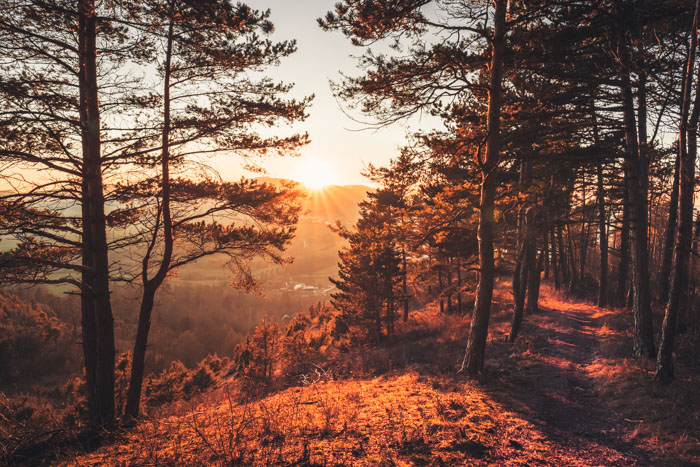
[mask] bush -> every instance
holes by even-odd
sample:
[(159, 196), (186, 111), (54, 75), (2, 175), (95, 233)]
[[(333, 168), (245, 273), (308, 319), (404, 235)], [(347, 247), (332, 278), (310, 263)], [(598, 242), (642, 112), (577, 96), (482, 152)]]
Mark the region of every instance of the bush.
[(154, 376), (147, 379), (145, 385), (144, 397), (148, 406), (157, 407), (178, 400), (187, 400), (194, 396), (203, 392), (216, 384), (218, 375), (228, 364), (229, 360), (213, 354), (201, 361), (194, 370), (188, 370), (182, 362), (178, 361), (172, 362), (169, 368)]
[(44, 384), (48, 382), (55, 382), (70, 375), (80, 373), (80, 348), (72, 334), (70, 326), (59, 320), (51, 310), (22, 300), (12, 293), (0, 292), (0, 371), (0, 390), (6, 391), (27, 389), (35, 384)]
[(276, 363), (280, 354), (280, 347), (281, 333), (280, 326), (275, 323), (264, 322), (258, 325), (246, 339), (244, 343), (238, 345), (235, 352), (234, 360), (236, 363), (236, 372), (238, 377), (245, 377), (257, 382), (268, 384), (272, 381)]

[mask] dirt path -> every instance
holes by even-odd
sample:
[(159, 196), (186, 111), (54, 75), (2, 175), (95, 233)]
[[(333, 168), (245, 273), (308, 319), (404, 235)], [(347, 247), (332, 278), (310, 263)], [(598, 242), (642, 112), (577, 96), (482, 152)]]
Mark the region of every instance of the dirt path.
[(535, 386), (522, 391), (521, 400), (531, 411), (529, 419), (557, 448), (556, 458), (571, 459), (571, 465), (610, 465), (623, 466), (654, 465), (648, 453), (622, 440), (618, 427), (620, 422), (606, 407), (606, 403), (596, 395), (596, 380), (587, 374), (586, 367), (592, 363), (599, 341), (598, 331), (602, 324), (601, 319), (596, 317), (595, 308), (589, 306), (573, 307), (567, 303), (549, 301), (550, 308), (542, 310), (536, 318), (538, 338), (542, 344), (537, 356), (539, 361), (531, 369), (535, 376)]

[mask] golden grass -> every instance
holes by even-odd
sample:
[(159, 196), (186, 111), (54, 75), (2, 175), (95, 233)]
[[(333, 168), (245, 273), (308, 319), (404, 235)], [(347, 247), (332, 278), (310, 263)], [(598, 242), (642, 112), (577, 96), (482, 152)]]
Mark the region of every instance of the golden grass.
[[(504, 342), (511, 314), (509, 284), (504, 282), (497, 285), (488, 349), (487, 374), (478, 380), (468, 380), (458, 372), (468, 325), (468, 317), (440, 314), (435, 303), (412, 315), (408, 323), (399, 323), (397, 335), (378, 348), (362, 348), (328, 356), (326, 377), (310, 384), (283, 389), (254, 400), (246, 397), (236, 381), (228, 381), (221, 387), (192, 401), (175, 403), (121, 435), (118, 441), (89, 454), (66, 454), (63, 465), (547, 465), (631, 465), (628, 458), (593, 439), (581, 444), (538, 420), (537, 406), (532, 404), (532, 394), (565, 407), (573, 402), (554, 386), (541, 385), (542, 368), (547, 367), (564, 375), (579, 374), (590, 380), (596, 403), (606, 404), (614, 436), (644, 450), (659, 461), (672, 464), (692, 463), (700, 461), (699, 377), (679, 367), (680, 378), (669, 387), (659, 387), (651, 382), (651, 365), (626, 357), (630, 348), (628, 311), (609, 310), (570, 300), (544, 286), (540, 314), (526, 315), (521, 337), (514, 345)], [(581, 334), (598, 343), (581, 366), (568, 360), (565, 353), (581, 351), (567, 337), (566, 321), (551, 319), (554, 312), (581, 323)]]

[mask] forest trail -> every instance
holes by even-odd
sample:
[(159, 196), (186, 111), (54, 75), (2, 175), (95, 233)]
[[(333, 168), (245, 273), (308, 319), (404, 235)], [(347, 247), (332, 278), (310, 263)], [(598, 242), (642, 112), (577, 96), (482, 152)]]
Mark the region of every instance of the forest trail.
[[(551, 454), (570, 465), (612, 465), (623, 466), (654, 465), (649, 453), (623, 440), (620, 425), (623, 421), (616, 418), (596, 389), (600, 382), (588, 369), (593, 363), (597, 349), (606, 336), (604, 331), (606, 311), (586, 303), (574, 303), (558, 298), (548, 287), (543, 295), (543, 305), (536, 316), (525, 316), (536, 323), (536, 328), (530, 328), (539, 344), (535, 363), (529, 370), (535, 384), (512, 396), (520, 398), (529, 421), (550, 441), (557, 452)], [(626, 420), (627, 424), (642, 421)]]

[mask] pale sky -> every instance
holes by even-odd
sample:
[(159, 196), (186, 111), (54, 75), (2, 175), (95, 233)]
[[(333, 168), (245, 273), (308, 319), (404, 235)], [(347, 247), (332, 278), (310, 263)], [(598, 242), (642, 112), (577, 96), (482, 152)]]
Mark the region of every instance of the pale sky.
[[(279, 67), (271, 69), (270, 76), (275, 79), (296, 83), (292, 95), (298, 97), (311, 94), (316, 96), (309, 111), (309, 118), (294, 128), (300, 131), (308, 131), (312, 142), (302, 149), (300, 158), (277, 158), (264, 161), (260, 164), (266, 169), (268, 176), (297, 179), (306, 168), (320, 161), (323, 173), (328, 174), (328, 184), (366, 184), (370, 183), (360, 173), (368, 162), (384, 166), (405, 142), (407, 126), (402, 124), (379, 130), (362, 130), (365, 126), (348, 118), (339, 107), (329, 88), (329, 79), (338, 80), (340, 71), (352, 75), (357, 75), (355, 60), (350, 57), (360, 55), (363, 49), (352, 46), (347, 38), (339, 32), (324, 32), (318, 26), (316, 20), (334, 7), (336, 0), (246, 0), (246, 4), (255, 9), (270, 9), (275, 31), (272, 36), (273, 40), (297, 39), (298, 51), (283, 61)], [(237, 159), (214, 164), (225, 178), (237, 178), (244, 174)], [(410, 121), (410, 128), (416, 130), (420, 126), (428, 125), (428, 119)], [(277, 134), (289, 134), (289, 128), (282, 128)], [(351, 114), (359, 119), (363, 117), (360, 112)]]

